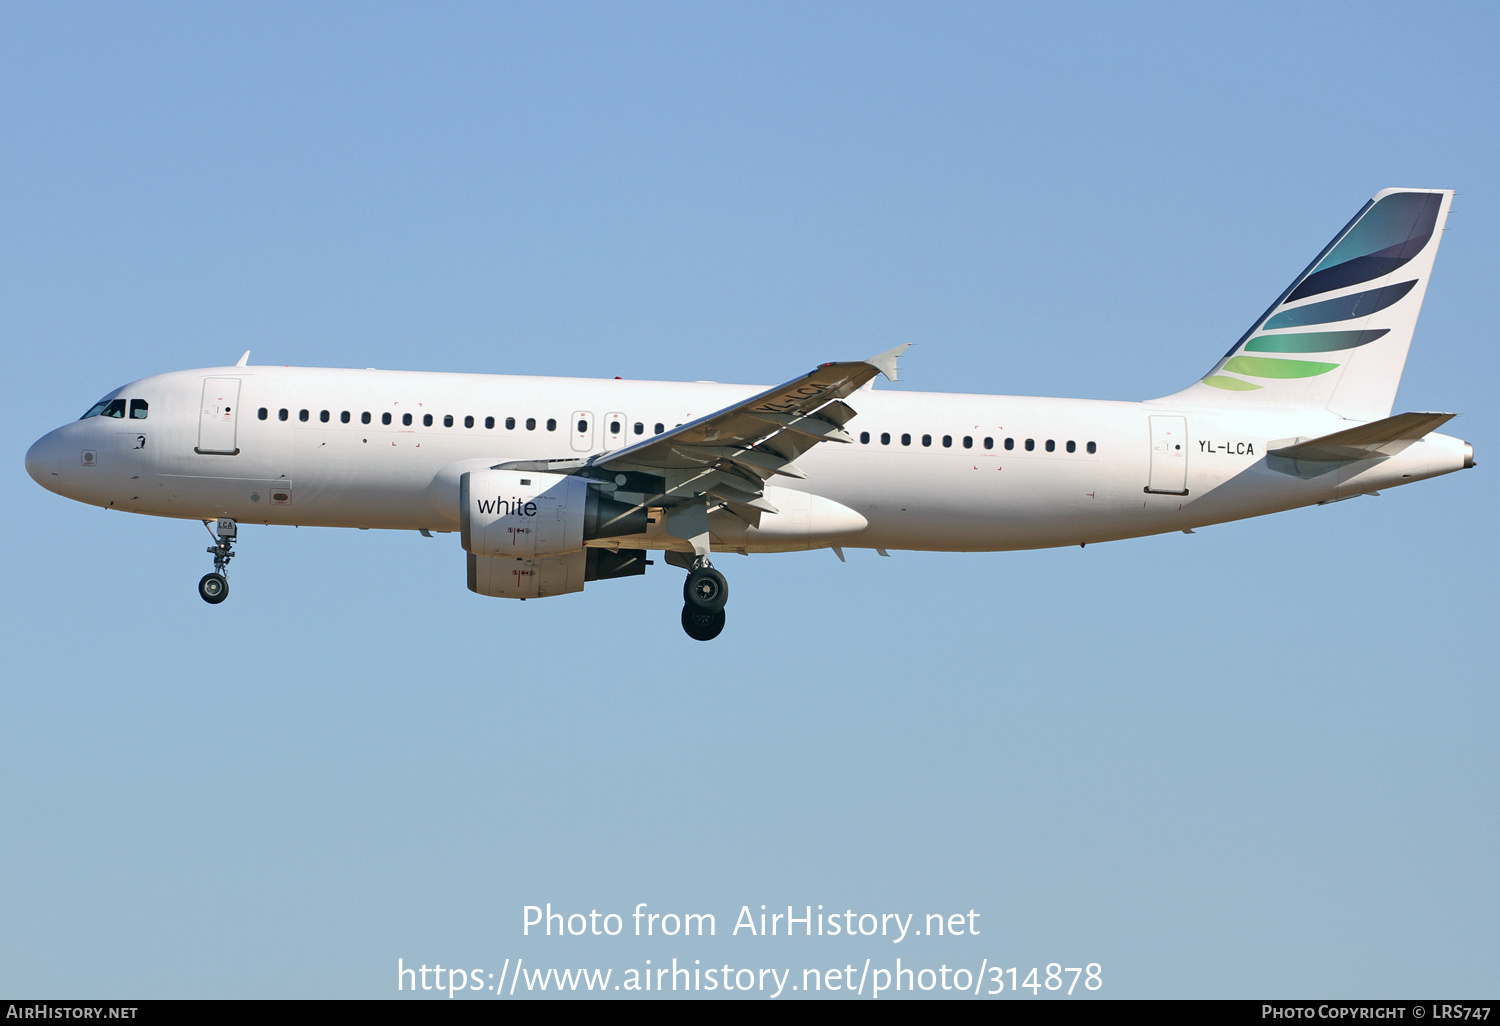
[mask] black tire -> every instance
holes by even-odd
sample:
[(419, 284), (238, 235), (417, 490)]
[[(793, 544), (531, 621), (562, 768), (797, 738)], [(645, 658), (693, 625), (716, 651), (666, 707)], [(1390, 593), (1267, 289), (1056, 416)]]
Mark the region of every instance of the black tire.
[(727, 602), (728, 594), (727, 580), (722, 573), (710, 567), (701, 567), (690, 572), (684, 584), (684, 600), (687, 605), (701, 611), (712, 612), (722, 610)]
[(228, 584), (226, 579), (223, 575), (216, 573), (209, 573), (200, 579), (198, 587), (199, 593), (205, 602), (212, 604), (222, 603), (228, 596)]
[(722, 609), (710, 612), (695, 609), (690, 605), (685, 604), (682, 611), (681, 620), (682, 627), (689, 637), (697, 641), (710, 641), (717, 637), (724, 629), (726, 617)]

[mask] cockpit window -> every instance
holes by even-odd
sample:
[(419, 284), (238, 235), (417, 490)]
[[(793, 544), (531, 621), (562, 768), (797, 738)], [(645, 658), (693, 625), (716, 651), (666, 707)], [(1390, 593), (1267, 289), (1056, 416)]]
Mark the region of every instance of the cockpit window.
[(125, 417), (125, 399), (106, 399), (98, 402), (85, 413), (80, 419), (86, 419), (101, 415), (120, 418)]
[(148, 414), (148, 404), (146, 400), (134, 399), (130, 401), (129, 414), (130, 419), (137, 420), (142, 420), (147, 418)]

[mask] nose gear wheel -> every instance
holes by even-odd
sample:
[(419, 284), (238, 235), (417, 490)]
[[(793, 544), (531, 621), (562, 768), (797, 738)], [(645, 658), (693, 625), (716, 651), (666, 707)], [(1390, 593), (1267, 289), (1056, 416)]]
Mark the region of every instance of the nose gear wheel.
[(200, 597), (209, 604), (218, 604), (224, 601), (228, 596), (227, 567), (234, 554), (233, 547), (237, 537), (237, 522), (229, 518), (218, 518), (217, 523), (218, 533), (205, 520), (205, 525), (215, 543), (205, 551), (214, 556), (214, 571), (200, 579), (198, 587)]
[(200, 597), (210, 604), (217, 604), (222, 602), (227, 598), (228, 586), (226, 578), (218, 573), (211, 573), (203, 576), (200, 580), (198, 587)]

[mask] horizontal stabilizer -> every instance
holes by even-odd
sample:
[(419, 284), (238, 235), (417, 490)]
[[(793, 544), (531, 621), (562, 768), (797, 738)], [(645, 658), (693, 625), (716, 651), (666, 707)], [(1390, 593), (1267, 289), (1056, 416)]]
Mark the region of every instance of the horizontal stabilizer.
[(1305, 462), (1339, 462), (1353, 460), (1384, 458), (1393, 456), (1440, 427), (1456, 415), (1450, 413), (1410, 412), (1390, 417), (1313, 439), (1271, 449), (1267, 455)]

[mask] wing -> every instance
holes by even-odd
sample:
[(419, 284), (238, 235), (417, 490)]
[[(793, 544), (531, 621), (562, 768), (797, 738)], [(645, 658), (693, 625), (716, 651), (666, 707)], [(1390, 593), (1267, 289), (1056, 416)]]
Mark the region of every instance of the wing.
[(897, 377), (897, 359), (908, 343), (864, 361), (825, 363), (807, 374), (630, 447), (579, 460), (503, 463), (506, 468), (579, 474), (616, 489), (614, 497), (639, 509), (642, 505), (667, 509), (669, 534), (691, 541), (699, 555), (707, 554), (707, 514), (711, 508), (723, 508), (756, 526), (762, 513), (778, 512), (764, 496), (765, 483), (775, 475), (806, 478), (794, 460), (821, 442), (852, 443), (843, 427), (856, 413), (844, 400), (882, 372), (893, 382)]

